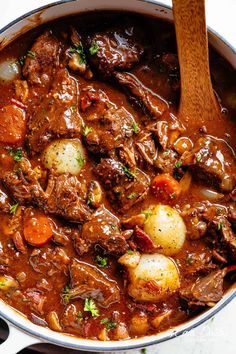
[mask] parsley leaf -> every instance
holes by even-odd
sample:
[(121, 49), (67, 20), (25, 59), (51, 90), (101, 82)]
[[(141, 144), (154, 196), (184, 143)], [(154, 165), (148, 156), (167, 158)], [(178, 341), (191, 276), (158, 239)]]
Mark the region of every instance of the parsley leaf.
[(17, 64), (21, 66), (23, 66), (24, 65), (26, 56), (22, 56), (18, 58), (15, 62), (15, 64)]
[(127, 197), (127, 199), (133, 199), (137, 197), (137, 193), (134, 192), (130, 193)]
[(0, 282), (0, 287), (4, 287), (6, 285), (6, 281), (4, 280)]
[(85, 160), (84, 155), (83, 157), (81, 153), (78, 153), (78, 157), (76, 159), (80, 167), (82, 168), (85, 162)]
[(91, 48), (90, 46), (89, 51), (91, 55), (95, 55), (99, 50), (99, 47), (97, 43), (95, 42), (93, 42)]
[(164, 151), (163, 156), (167, 157), (168, 156), (169, 156), (171, 151), (168, 149)]
[(182, 164), (182, 162), (181, 161), (177, 161), (175, 165), (176, 168), (180, 168)]
[(152, 216), (152, 212), (150, 210), (146, 209), (147, 210), (140, 211), (142, 212), (140, 213), (144, 215), (146, 220), (151, 216)]
[(105, 318), (101, 320), (100, 323), (105, 325), (108, 330), (111, 329), (115, 329), (117, 327), (117, 323), (114, 321), (107, 319), (109, 318)]
[(28, 52), (27, 50), (27, 57), (34, 58), (36, 58), (36, 53), (34, 52), (29, 50)]
[(109, 226), (111, 226), (112, 230), (117, 231), (118, 230), (118, 226), (115, 224), (113, 223)]
[(148, 349), (145, 348), (141, 349), (141, 354), (147, 354), (147, 350)]
[(132, 126), (134, 133), (137, 134), (139, 133), (139, 127), (137, 123), (135, 121)]
[(87, 60), (86, 62), (86, 57), (82, 46), (79, 42), (78, 44), (75, 44), (73, 48), (72, 46), (69, 50), (69, 53), (73, 54), (74, 53), (80, 54), (79, 55), (79, 64), (86, 64)]
[(125, 174), (128, 178), (129, 179), (133, 179), (136, 175), (136, 173), (131, 171), (128, 167), (124, 166), (123, 165), (123, 170)]
[(92, 131), (92, 128), (88, 126), (84, 125), (83, 130), (83, 136), (87, 137), (86, 136)]
[(106, 257), (102, 257), (98, 255), (97, 255), (95, 259), (96, 264), (100, 267), (103, 268), (107, 267), (108, 263), (108, 262)]
[(92, 317), (98, 317), (99, 315), (99, 310), (98, 310), (96, 305), (93, 299), (89, 298), (86, 298), (85, 300), (84, 307), (84, 311), (91, 312)]
[(65, 303), (69, 303), (70, 299), (70, 286), (68, 285), (66, 285), (63, 290), (62, 295), (62, 297)]
[(134, 254), (135, 250), (129, 249), (128, 249), (126, 253), (130, 255)]
[(13, 215), (15, 214), (17, 209), (19, 205), (17, 202), (16, 204), (12, 205), (9, 210), (10, 214), (14, 214)]
[(199, 152), (196, 157), (196, 161), (199, 162), (201, 161), (202, 157), (202, 156)]
[(12, 157), (14, 161), (20, 161), (22, 158), (22, 149), (19, 148), (15, 150), (13, 149), (11, 149), (9, 153), (11, 157)]
[(81, 321), (83, 319), (83, 315), (81, 311), (79, 311), (77, 312), (77, 316), (76, 316), (78, 321)]
[(222, 230), (223, 226), (224, 226), (223, 223), (218, 223), (217, 225), (217, 229), (218, 231)]

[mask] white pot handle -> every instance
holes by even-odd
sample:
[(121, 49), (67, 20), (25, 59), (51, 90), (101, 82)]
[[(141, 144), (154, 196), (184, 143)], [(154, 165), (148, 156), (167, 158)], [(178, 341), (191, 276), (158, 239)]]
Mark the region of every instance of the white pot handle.
[(9, 334), (7, 339), (1, 344), (0, 345), (0, 354), (16, 354), (23, 349), (31, 345), (43, 342), (39, 339), (30, 335), (29, 335), (15, 327), (10, 323), (9, 322), (4, 320), (7, 324), (9, 328)]

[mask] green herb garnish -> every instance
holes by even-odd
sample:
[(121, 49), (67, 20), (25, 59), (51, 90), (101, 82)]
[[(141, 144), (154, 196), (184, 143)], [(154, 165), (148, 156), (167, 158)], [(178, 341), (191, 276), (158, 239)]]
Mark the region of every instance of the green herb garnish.
[(6, 285), (6, 281), (1, 281), (0, 283), (0, 287), (4, 287)]
[(217, 225), (217, 229), (218, 231), (222, 230), (222, 229), (224, 225), (223, 223), (218, 223)]
[(84, 307), (84, 311), (90, 312), (93, 318), (94, 317), (98, 317), (99, 315), (99, 310), (98, 310), (96, 305), (93, 299), (89, 298), (86, 298), (85, 300)]
[(146, 348), (142, 348), (141, 350), (141, 354), (147, 354), (147, 349)]
[(196, 157), (196, 161), (199, 162), (201, 161), (202, 157), (202, 156), (199, 152)]
[(86, 136), (92, 131), (92, 128), (85, 125), (83, 128), (83, 136), (87, 137)]
[(90, 46), (89, 51), (91, 55), (95, 55), (99, 50), (99, 47), (97, 43), (95, 42), (93, 42), (91, 48)]
[(177, 161), (175, 165), (176, 168), (180, 168), (182, 164), (182, 162), (181, 161)]
[(81, 311), (78, 311), (76, 316), (78, 321), (81, 321), (83, 319), (83, 315)]
[(142, 212), (140, 213), (144, 215), (146, 220), (148, 220), (149, 217), (152, 216), (152, 212), (150, 210), (146, 209), (147, 210), (140, 211)]
[(34, 58), (36, 58), (36, 53), (34, 52), (29, 50), (28, 52), (27, 50), (27, 57)]
[(19, 205), (17, 202), (16, 204), (12, 205), (9, 210), (10, 214), (14, 214), (13, 215), (15, 214), (17, 209)]
[(135, 251), (131, 249), (128, 249), (126, 253), (130, 255), (133, 255)]
[(63, 290), (62, 295), (62, 297), (65, 303), (69, 303), (70, 299), (70, 289), (71, 289), (70, 285), (66, 285)]
[(117, 229), (118, 231), (118, 226), (116, 224), (112, 223), (111, 226), (112, 230), (116, 231)]
[(166, 156), (170, 156), (169, 155), (171, 151), (172, 150), (165, 150), (163, 154), (163, 156), (168, 157)]
[(186, 257), (186, 260), (187, 264), (191, 265), (194, 261), (193, 256), (190, 254), (189, 253)]
[(131, 171), (128, 167), (124, 166), (123, 165), (123, 170), (125, 174), (128, 178), (129, 179), (133, 179), (136, 175), (136, 173)]
[(108, 330), (113, 329), (115, 329), (117, 327), (117, 323), (114, 321), (107, 319), (109, 318), (105, 318), (101, 320), (100, 323), (105, 325)]
[(130, 193), (127, 197), (127, 199), (133, 199), (137, 197), (137, 193), (134, 192)]
[(82, 45), (78, 43), (79, 44), (75, 44), (73, 48), (72, 46), (69, 50), (69, 51), (71, 54), (75, 53), (79, 54), (79, 64), (86, 64), (86, 58)]
[(135, 134), (139, 133), (139, 127), (137, 123), (135, 121), (132, 126), (133, 130)]
[(106, 257), (102, 257), (98, 255), (97, 255), (95, 259), (96, 264), (100, 267), (103, 268), (107, 267), (108, 263), (108, 262)]
[(76, 160), (81, 168), (82, 166), (83, 168), (84, 162), (85, 164), (85, 159), (82, 155), (82, 154), (79, 153), (77, 158), (76, 159)]
[(11, 149), (9, 153), (11, 157), (12, 157), (14, 161), (20, 161), (22, 158), (22, 149), (18, 148), (20, 149), (13, 150), (15, 149)]

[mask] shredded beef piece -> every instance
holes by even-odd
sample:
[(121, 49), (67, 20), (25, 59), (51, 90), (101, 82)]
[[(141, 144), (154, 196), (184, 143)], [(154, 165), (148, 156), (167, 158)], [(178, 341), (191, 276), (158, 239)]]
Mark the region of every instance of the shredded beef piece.
[(180, 296), (190, 304), (188, 305), (195, 304), (208, 305), (208, 303), (213, 303), (218, 301), (222, 298), (223, 294), (223, 282), (225, 273), (224, 270), (216, 270), (204, 277), (200, 277), (197, 281), (185, 288), (180, 290)]
[(44, 148), (52, 139), (62, 137), (75, 137), (79, 136), (81, 132), (82, 122), (81, 118), (77, 110), (77, 97), (78, 93), (76, 80), (71, 77), (66, 69), (60, 69), (54, 79), (50, 93), (43, 98), (40, 105), (37, 107), (35, 112), (33, 112), (28, 124), (29, 128), (28, 139), (31, 152), (41, 152)]
[(77, 222), (82, 222), (87, 220), (90, 218), (91, 212), (90, 208), (86, 204), (86, 194), (83, 190), (83, 187), (77, 178), (77, 177), (66, 173), (58, 176), (51, 174), (49, 178), (48, 186), (46, 192), (46, 202), (45, 207), (48, 212), (56, 215), (61, 216), (70, 221)]
[(25, 301), (27, 301), (32, 311), (34, 311), (39, 314), (43, 315), (44, 313), (44, 309), (43, 309), (46, 299), (46, 298), (41, 291), (33, 289), (28, 289), (25, 293)]
[(146, 164), (150, 165), (154, 165), (154, 163), (157, 157), (157, 149), (154, 141), (151, 132), (142, 130), (139, 134), (134, 144), (135, 146), (135, 154), (136, 162), (137, 160), (139, 166), (142, 166)]
[(100, 306), (104, 307), (108, 307), (112, 304), (120, 301), (120, 291), (118, 286), (116, 282), (108, 278), (106, 274), (101, 271), (94, 266), (88, 264), (78, 260), (74, 259), (72, 262), (70, 269), (71, 287), (69, 293), (70, 299), (82, 298), (83, 299), (88, 298), (92, 298), (96, 299)]
[(158, 118), (162, 116), (164, 112), (168, 110), (168, 105), (161, 97), (154, 93), (138, 80), (133, 74), (128, 73), (124, 73), (116, 72), (115, 77), (120, 84), (129, 90), (129, 91), (135, 99), (135, 102), (146, 112), (153, 118)]
[(194, 177), (225, 192), (230, 192), (234, 188), (236, 181), (236, 161), (235, 156), (233, 152), (229, 147), (223, 140), (215, 139), (209, 136), (199, 138), (192, 151), (183, 154), (181, 159), (183, 166), (189, 166), (192, 173)]
[(135, 65), (140, 59), (144, 51), (144, 50), (141, 44), (136, 42), (134, 36), (134, 27), (129, 27), (131, 28), (127, 29), (108, 30), (104, 32), (98, 33), (95, 34), (88, 39), (88, 44), (90, 48), (93, 45), (97, 45), (98, 49), (97, 53), (90, 56), (90, 60), (93, 66), (101, 73), (103, 77), (109, 77), (113, 71), (118, 69), (121, 70), (129, 69)]
[(116, 255), (120, 255), (125, 253), (128, 247), (126, 240), (122, 233), (119, 229), (120, 226), (119, 219), (116, 217), (103, 206), (102, 206), (93, 214), (91, 220), (85, 223), (82, 228), (81, 236), (77, 235), (75, 239), (75, 248), (79, 255), (86, 253), (91, 249), (99, 245), (106, 253)]
[(120, 211), (118, 212), (123, 212), (131, 208), (135, 204), (140, 201), (144, 199), (148, 191), (149, 183), (149, 178), (145, 173), (138, 169), (132, 171), (126, 167), (121, 163), (115, 160), (111, 159), (102, 159), (95, 169), (95, 171), (101, 179), (104, 185), (107, 190), (107, 194), (114, 207)]
[(53, 36), (51, 31), (47, 31), (37, 38), (30, 51), (28, 52), (23, 69), (23, 75), (31, 85), (37, 85), (41, 87), (48, 88), (51, 82), (52, 78), (54, 78), (56, 70), (59, 66), (60, 42)]

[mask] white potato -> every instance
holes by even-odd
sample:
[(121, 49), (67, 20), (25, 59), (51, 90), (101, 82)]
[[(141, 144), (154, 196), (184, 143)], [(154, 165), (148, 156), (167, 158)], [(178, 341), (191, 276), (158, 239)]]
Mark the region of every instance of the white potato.
[(85, 163), (85, 153), (81, 141), (78, 139), (61, 139), (52, 142), (44, 151), (42, 155), (42, 161), (45, 167), (50, 169), (54, 169), (58, 173), (70, 173), (74, 175), (78, 174)]
[(175, 254), (179, 252), (183, 245), (185, 240), (186, 232), (186, 227), (182, 218), (178, 212), (170, 206), (164, 205), (157, 205), (151, 212), (151, 214), (148, 218), (144, 226), (144, 230), (151, 238), (155, 245), (161, 246), (160, 253), (170, 256)]
[(4, 81), (9, 82), (19, 77), (20, 73), (19, 65), (15, 63), (15, 60), (13, 59), (9, 59), (0, 63), (0, 81)]
[(159, 254), (144, 254), (140, 256), (140, 261), (136, 268), (128, 267), (129, 277), (130, 282), (128, 288), (129, 295), (139, 301), (157, 301), (166, 299), (178, 289), (180, 285), (179, 275), (178, 270), (173, 260), (163, 255)]

